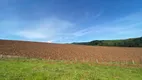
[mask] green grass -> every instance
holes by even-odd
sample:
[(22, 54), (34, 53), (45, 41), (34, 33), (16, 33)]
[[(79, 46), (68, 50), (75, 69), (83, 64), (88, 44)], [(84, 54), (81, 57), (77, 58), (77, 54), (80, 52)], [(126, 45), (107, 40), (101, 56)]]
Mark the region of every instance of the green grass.
[(73, 62), (49, 60), (48, 61), (44, 60), (35, 59), (21, 58), (3, 58), (5, 59), (0, 59), (0, 80), (142, 80), (142, 68), (140, 67), (129, 67), (111, 66), (100, 65), (93, 63), (95, 64), (87, 63)]

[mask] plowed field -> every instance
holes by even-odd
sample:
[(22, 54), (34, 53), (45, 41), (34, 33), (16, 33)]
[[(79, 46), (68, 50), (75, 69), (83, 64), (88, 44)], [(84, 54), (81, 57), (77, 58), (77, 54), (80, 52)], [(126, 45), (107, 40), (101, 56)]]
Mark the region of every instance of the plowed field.
[(48, 59), (59, 60), (70, 60), (75, 61), (73, 60), (82, 61), (99, 62), (109, 62), (113, 61), (126, 62), (133, 61), (138, 63), (142, 63), (142, 48), (137, 48), (119, 47), (111, 47), (91, 46), (76, 45), (68, 44), (62, 44), (44, 43), (34, 42), (20, 41), (2, 40), (0, 40), (0, 55), (4, 55), (19, 56), (27, 57), (38, 58)]

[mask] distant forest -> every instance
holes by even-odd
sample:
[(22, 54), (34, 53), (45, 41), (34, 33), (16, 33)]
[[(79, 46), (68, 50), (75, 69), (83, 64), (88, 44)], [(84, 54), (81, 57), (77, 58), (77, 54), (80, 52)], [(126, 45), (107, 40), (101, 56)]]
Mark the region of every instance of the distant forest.
[(88, 42), (75, 42), (71, 44), (74, 44), (85, 45), (98, 46), (113, 46), (126, 47), (142, 47), (142, 37), (137, 37), (139, 38), (132, 38), (121, 40), (95, 40)]

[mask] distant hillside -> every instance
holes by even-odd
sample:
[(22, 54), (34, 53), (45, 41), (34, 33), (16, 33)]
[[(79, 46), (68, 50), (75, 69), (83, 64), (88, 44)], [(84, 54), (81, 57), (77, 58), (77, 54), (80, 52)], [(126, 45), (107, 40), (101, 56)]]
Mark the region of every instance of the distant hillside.
[(137, 37), (139, 38), (133, 38), (121, 40), (94, 40), (89, 42), (85, 42), (73, 43), (74, 44), (86, 45), (97, 46), (113, 46), (126, 47), (142, 47), (142, 37)]

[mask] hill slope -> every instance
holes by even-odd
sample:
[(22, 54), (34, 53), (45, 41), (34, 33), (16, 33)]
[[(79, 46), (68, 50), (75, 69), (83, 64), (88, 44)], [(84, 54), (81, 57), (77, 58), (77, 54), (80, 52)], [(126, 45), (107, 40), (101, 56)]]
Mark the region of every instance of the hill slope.
[(128, 61), (132, 61), (132, 60), (139, 63), (142, 62), (142, 48), (130, 48), (124, 47), (126, 48), (114, 47), (103, 47), (95, 46), (97, 47), (89, 46), (80, 45), (66, 44), (58, 44), (46, 43), (32, 42), (18, 41), (4, 40), (0, 40), (0, 55), (4, 55), (21, 56), (27, 57), (40, 58), (46, 59), (61, 60), (72, 60), (82, 61), (99, 62), (104, 62), (117, 61), (124, 62)]
[(97, 46), (95, 45), (100, 46), (113, 46), (126, 47), (142, 47), (142, 37), (138, 37), (140, 38), (133, 38), (121, 40), (95, 40), (90, 42), (86, 42), (74, 43), (72, 44), (79, 44), (84, 45), (88, 45)]

